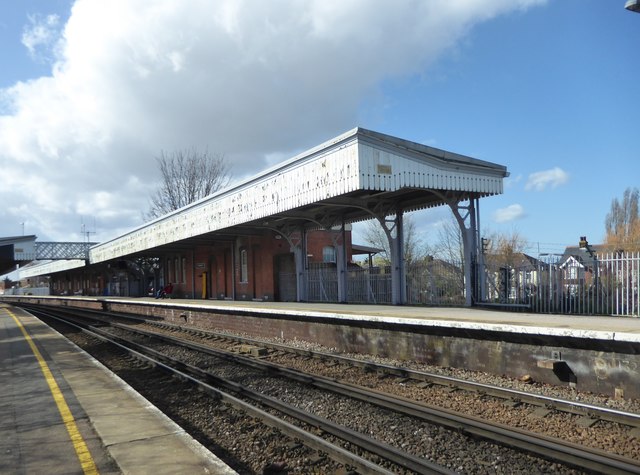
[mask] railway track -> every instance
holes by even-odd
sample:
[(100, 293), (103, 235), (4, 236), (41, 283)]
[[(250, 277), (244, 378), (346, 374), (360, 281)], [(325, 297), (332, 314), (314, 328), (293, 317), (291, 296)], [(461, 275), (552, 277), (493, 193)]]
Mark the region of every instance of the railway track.
[[(324, 391), (328, 391), (411, 418), (448, 428), (471, 439), (486, 439), (539, 456), (546, 460), (559, 460), (563, 463), (591, 472), (612, 473), (640, 473), (640, 467), (636, 461), (627, 459), (551, 438), (487, 422), (480, 419), (420, 404), (412, 401), (316, 375), (312, 375), (257, 358), (244, 356), (212, 348), (207, 345), (139, 329), (126, 325), (109, 323), (120, 331), (136, 332), (137, 338), (159, 340), (164, 345), (177, 346), (235, 364), (239, 364), (273, 377), (286, 378)], [(317, 419), (308, 412), (274, 402), (272, 398), (261, 395), (245, 386), (214, 375), (195, 366), (165, 355), (142, 344), (130, 341), (125, 344), (139, 356), (146, 358), (163, 367), (176, 367), (183, 377), (203, 381), (207, 386), (214, 382), (218, 392), (222, 388), (226, 391), (280, 411), (337, 438), (341, 438), (349, 445), (357, 445), (361, 450), (375, 453), (399, 467), (414, 473), (446, 473), (450, 468), (438, 466), (422, 457), (405, 453), (387, 444), (380, 445), (373, 439), (360, 436), (357, 432), (326, 420)], [(409, 370), (366, 362), (328, 354), (314, 355), (305, 351), (303, 356), (321, 358), (326, 361), (360, 367), (378, 374), (388, 374), (404, 378), (412, 377), (423, 382), (427, 381), (427, 375)], [(324, 452), (331, 452), (338, 462), (357, 469), (359, 474), (373, 469), (366, 460), (346, 461), (346, 455), (339, 451), (315, 448)], [(95, 326), (107, 324), (102, 320), (90, 330), (102, 338), (119, 339), (118, 344), (125, 345), (123, 336), (107, 335), (104, 330)], [(229, 339), (228, 335), (223, 336), (197, 331), (197, 336), (209, 339)], [(457, 388), (460, 382), (446, 377), (440, 384), (445, 384), (450, 388)], [(575, 408), (576, 404), (570, 404), (569, 410), (581, 413), (588, 409), (592, 417), (595, 408)], [(626, 415), (604, 411), (607, 416), (632, 422)], [(292, 350), (281, 345), (270, 345), (271, 352), (284, 352)], [(493, 389), (484, 387), (473, 391), (488, 392)], [(317, 442), (309, 443), (312, 448)], [(171, 331), (182, 330), (174, 327)]]
[(281, 355), (296, 355), (303, 358), (313, 358), (331, 366), (333, 370), (329, 374), (344, 373), (344, 368), (359, 368), (368, 373), (374, 373), (380, 378), (391, 376), (404, 383), (411, 380), (422, 387), (435, 386), (443, 388), (450, 392), (457, 391), (468, 391), (480, 397), (490, 397), (497, 398), (512, 406), (522, 404), (542, 409), (537, 413), (542, 414), (556, 411), (574, 414), (583, 418), (580, 423), (592, 425), (600, 421), (610, 422), (627, 426), (631, 436), (640, 439), (640, 414), (608, 407), (502, 387), (429, 372), (413, 370), (408, 368), (379, 363), (370, 360), (354, 358), (336, 354), (298, 348), (292, 346), (210, 331), (202, 330), (145, 319), (139, 317), (93, 311), (65, 309), (71, 315), (90, 315), (98, 319), (106, 317), (158, 328), (171, 333), (194, 335), (197, 340), (223, 342), (248, 346), (252, 348), (263, 348), (269, 351), (263, 358), (276, 361), (285, 361), (285, 365), (290, 366), (292, 362)]
[[(214, 397), (253, 417), (287, 435), (293, 440), (298, 441), (322, 455), (328, 455), (339, 464), (349, 468), (347, 473), (378, 474), (389, 474), (398, 473), (375, 463), (324, 438), (314, 434), (318, 429), (323, 433), (344, 441), (349, 445), (354, 445), (386, 461), (411, 473), (430, 474), (454, 474), (452, 470), (419, 458), (349, 429), (286, 404), (252, 390), (242, 385), (223, 378), (148, 347), (111, 334), (103, 329), (81, 324), (47, 312), (37, 311), (35, 315), (45, 319), (54, 319), (76, 328), (94, 337), (113, 345), (137, 358), (195, 385)], [(306, 430), (288, 422), (287, 419), (294, 419), (312, 429)], [(279, 416), (268, 411), (276, 411)]]

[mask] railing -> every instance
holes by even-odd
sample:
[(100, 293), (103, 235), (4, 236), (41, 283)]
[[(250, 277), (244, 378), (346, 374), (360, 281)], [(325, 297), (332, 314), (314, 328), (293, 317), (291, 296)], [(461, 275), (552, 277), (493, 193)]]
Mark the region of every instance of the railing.
[(392, 290), (390, 269), (377, 267), (367, 268), (354, 268), (349, 269), (348, 275), (347, 292), (348, 301), (355, 303), (388, 304), (392, 302)]
[(465, 291), (464, 270), (462, 262), (449, 262), (442, 260), (435, 259), (427, 263), (416, 265), (409, 265), (407, 269), (407, 303), (444, 306), (459, 306), (465, 304)]
[[(529, 311), (543, 313), (640, 316), (640, 253), (612, 253), (589, 256), (575, 256), (561, 261), (559, 256), (543, 256), (518, 266), (500, 265), (487, 265), (484, 270), (478, 269), (479, 277), (484, 279), (485, 298), (481, 300), (481, 290), (477, 290), (476, 303), (507, 308), (525, 308)], [(429, 262), (407, 266), (406, 277), (407, 304), (418, 305), (460, 306), (465, 304), (464, 272), (462, 263), (434, 259)], [(388, 267), (364, 267), (352, 266), (347, 269), (347, 301), (353, 303), (391, 304), (391, 273)], [(338, 302), (338, 279), (335, 267), (317, 267), (306, 270), (307, 300), (317, 302)], [(281, 294), (287, 294), (289, 299), (295, 299), (295, 275), (287, 275), (288, 279), (280, 278)]]
[(487, 287), (486, 303), (527, 305), (533, 312), (548, 313), (594, 315), (617, 315), (640, 316), (640, 296), (639, 292), (640, 272), (640, 253), (609, 253), (591, 255), (586, 258), (575, 256), (561, 261), (558, 256), (544, 256), (530, 265), (518, 266), (486, 267), (485, 272)]
[(338, 284), (336, 267), (332, 268), (310, 268), (306, 271), (308, 296), (310, 301), (319, 302), (338, 302)]
[[(455, 264), (437, 260), (423, 264), (410, 266), (407, 270), (407, 299), (409, 304), (448, 305), (464, 305), (464, 273), (461, 263)], [(347, 270), (347, 301), (353, 303), (389, 304), (392, 300), (391, 271), (389, 267), (362, 267), (352, 266)], [(338, 285), (337, 272), (335, 267), (308, 268), (305, 274), (307, 280), (308, 300), (315, 302), (338, 302)]]

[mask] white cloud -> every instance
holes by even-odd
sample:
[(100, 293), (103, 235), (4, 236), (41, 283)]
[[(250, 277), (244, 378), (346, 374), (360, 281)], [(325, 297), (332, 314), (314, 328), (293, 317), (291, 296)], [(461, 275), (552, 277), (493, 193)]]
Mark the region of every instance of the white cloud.
[(59, 24), (60, 20), (59, 16), (51, 14), (43, 18), (38, 15), (29, 16), (29, 24), (24, 28), (21, 40), (23, 44), (28, 50), (31, 57), (35, 59), (49, 59), (50, 53), (54, 47), (59, 35)]
[(516, 220), (521, 218), (525, 216), (525, 212), (523, 207), (519, 204), (514, 204), (497, 210), (492, 214), (492, 218), (494, 222), (499, 223), (504, 223)]
[(78, 239), (81, 219), (97, 221), (98, 239), (103, 240), (137, 225), (157, 176), (154, 158), (163, 150), (197, 147), (226, 153), (236, 177), (259, 172), (276, 157), (313, 146), (357, 125), (358, 107), (386, 79), (421, 72), (452, 46), (475, 24), (514, 10), (540, 4), (545, 0), (441, 0), (437, 1), (309, 0), (193, 0), (115, 0), (107, 2), (76, 0), (59, 36), (53, 34), (60, 26), (52, 16), (30, 22), (22, 38), (29, 51), (53, 47), (52, 75), (22, 82), (0, 92), (0, 162), (4, 177), (0, 182), (0, 235), (18, 234), (20, 222), (27, 222), (26, 232), (44, 239)]
[(554, 167), (553, 169), (533, 173), (529, 175), (525, 188), (526, 190), (543, 191), (548, 186), (555, 188), (567, 182), (570, 176), (565, 171), (558, 167)]
[(520, 182), (523, 178), (521, 174), (519, 174), (515, 176), (510, 176), (504, 179), (504, 185), (506, 189), (508, 189), (513, 188), (516, 184)]

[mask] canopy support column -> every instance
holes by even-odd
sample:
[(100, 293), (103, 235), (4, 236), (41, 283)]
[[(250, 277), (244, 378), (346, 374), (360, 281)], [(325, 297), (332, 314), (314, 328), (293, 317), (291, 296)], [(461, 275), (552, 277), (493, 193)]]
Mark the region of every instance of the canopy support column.
[(296, 243), (293, 239), (290, 240), (291, 250), (294, 254), (296, 274), (296, 301), (301, 302), (308, 301), (306, 262), (307, 262), (306, 239), (306, 231), (302, 226), (299, 231), (299, 238)]
[(395, 212), (395, 214), (388, 217), (385, 215), (375, 215), (381, 225), (386, 236), (389, 244), (391, 262), (392, 292), (391, 303), (394, 305), (401, 305), (406, 304), (407, 300), (404, 252), (403, 213), (403, 209), (398, 207)]
[(345, 224), (343, 219), (342, 221), (339, 235), (333, 235), (333, 243), (336, 250), (336, 263), (337, 279), (338, 301), (345, 304), (348, 300), (347, 271), (347, 255), (345, 247), (346, 237)]
[(479, 290), (478, 279), (478, 274), (476, 266), (478, 262), (478, 221), (477, 208), (479, 208), (477, 197), (469, 197), (467, 205), (461, 205), (462, 201), (447, 200), (460, 229), (463, 243), (464, 269), (465, 306), (472, 306), (474, 302), (478, 300), (477, 291)]
[(307, 231), (303, 226), (299, 227), (287, 226), (274, 227), (264, 226), (276, 232), (285, 238), (290, 248), (290, 252), (294, 254), (296, 290), (296, 301), (303, 302), (308, 300), (308, 287), (307, 250)]

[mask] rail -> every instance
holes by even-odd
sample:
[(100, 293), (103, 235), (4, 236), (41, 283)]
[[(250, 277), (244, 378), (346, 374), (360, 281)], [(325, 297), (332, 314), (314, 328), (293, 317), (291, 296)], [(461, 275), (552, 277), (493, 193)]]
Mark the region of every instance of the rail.
[[(177, 345), (217, 357), (227, 359), (274, 374), (279, 374), (295, 380), (362, 401), (370, 403), (410, 416), (495, 442), (586, 469), (618, 474), (633, 473), (640, 474), (640, 465), (635, 461), (557, 439), (539, 435), (493, 423), (451, 411), (432, 407), (376, 391), (369, 388), (363, 388), (316, 375), (312, 375), (271, 363), (237, 355), (173, 337), (138, 329), (134, 329), (127, 325), (111, 324), (115, 327), (124, 328), (128, 331), (155, 338)], [(202, 377), (221, 385), (230, 390), (266, 404), (274, 404), (271, 398), (255, 393), (235, 383), (228, 382), (196, 368), (189, 367), (190, 374), (198, 373)], [(327, 421), (316, 421), (312, 424), (321, 424), (322, 429), (339, 437), (343, 437), (367, 450), (372, 450), (370, 444), (374, 441), (358, 439), (359, 435), (354, 434)], [(400, 456), (394, 448), (388, 447), (389, 451), (377, 452), (392, 461), (416, 471), (418, 466), (412, 464), (423, 463), (421, 459), (415, 457), (401, 463), (391, 458)], [(154, 350), (148, 350), (134, 342), (133, 346), (137, 351), (160, 358)], [(308, 417), (313, 417), (306, 412), (295, 415), (310, 424)], [(406, 374), (406, 370), (398, 368), (388, 367), (391, 371), (396, 370), (401, 374)], [(293, 416), (299, 409), (291, 408)], [(277, 407), (282, 403), (275, 402)]]
[[(251, 390), (243, 385), (224, 379), (198, 368), (162, 354), (150, 348), (114, 335), (89, 325), (74, 323), (47, 312), (37, 311), (41, 315), (59, 320), (95, 337), (114, 345), (121, 349), (158, 367), (198, 385), (216, 397), (258, 418), (268, 425), (274, 427), (293, 438), (301, 440), (311, 448), (328, 454), (335, 460), (348, 466), (357, 468), (359, 473), (391, 475), (389, 471), (359, 456), (280, 419), (230, 394), (230, 392), (280, 412), (357, 446), (405, 468), (420, 474), (455, 474), (451, 470), (407, 453), (324, 419)], [(146, 334), (158, 338), (157, 334), (136, 330), (135, 333)], [(211, 385), (212, 383), (225, 389), (223, 390)], [(176, 339), (167, 338), (168, 341)], [(130, 327), (126, 330), (133, 331)]]

